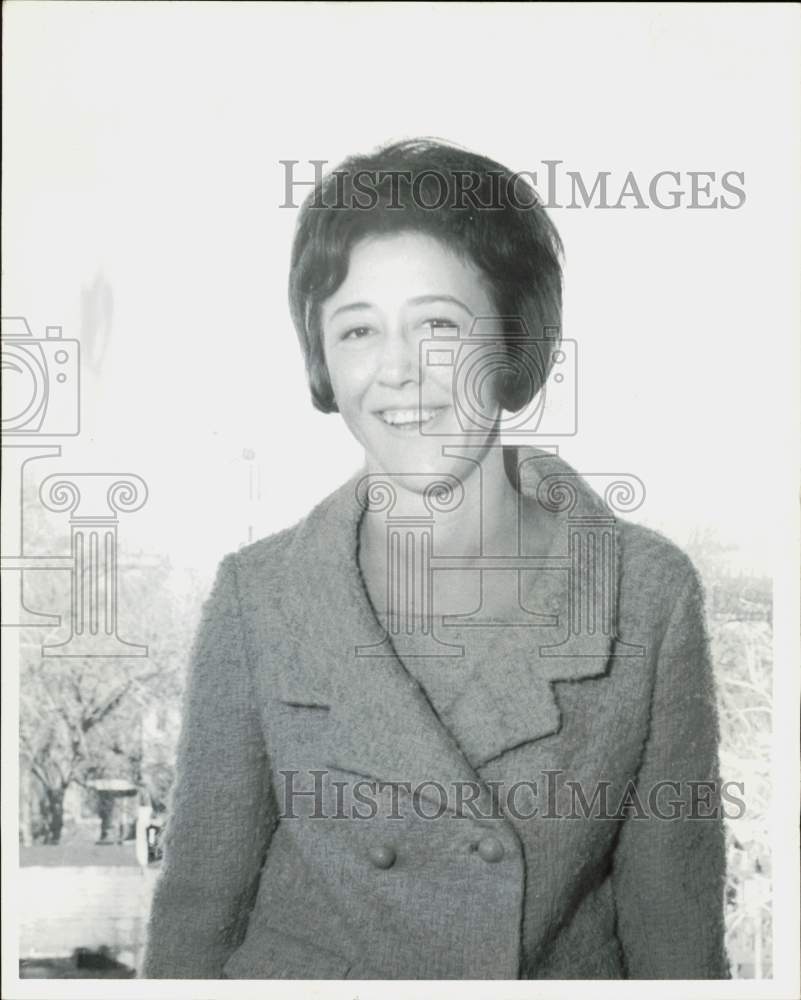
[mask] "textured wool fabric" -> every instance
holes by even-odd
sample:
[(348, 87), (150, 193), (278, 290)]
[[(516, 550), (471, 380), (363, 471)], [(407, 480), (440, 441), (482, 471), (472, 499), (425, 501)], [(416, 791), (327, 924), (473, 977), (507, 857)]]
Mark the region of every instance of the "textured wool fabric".
[[(418, 656), (399, 657), (405, 668), (419, 683), (440, 720), (449, 729), (470, 763), (475, 767), (502, 751), (499, 741), (525, 742), (530, 732), (531, 706), (523, 699), (509, 704), (492, 698), (488, 680), (514, 663), (525, 670), (531, 657), (532, 634), (529, 628), (509, 625), (499, 618), (494, 617), (471, 626), (449, 625), (438, 619), (437, 633), (449, 642), (463, 647), (465, 653), (459, 657)], [(475, 724), (476, 692), (484, 699), (481, 725)], [(536, 689), (532, 689), (532, 699), (539, 697)]]
[[(193, 645), (165, 858), (153, 901), (143, 975), (150, 978), (457, 979), (576, 978), (726, 978), (729, 973), (723, 942), (724, 845), (721, 819), (714, 811), (718, 730), (699, 579), (687, 557), (661, 535), (618, 519), (616, 630), (607, 636), (593, 619), (591, 636), (571, 636), (568, 582), (569, 514), (526, 504), (520, 552), (543, 557), (542, 568), (524, 572), (525, 609), (533, 614), (529, 655), (485, 657), (451, 707), (446, 727), (424, 692), (389, 645), (367, 595), (358, 564), (359, 508), (355, 476), (293, 527), (223, 558)], [(541, 451), (520, 450), (520, 492), (530, 500), (546, 477), (562, 473), (574, 484), (582, 510), (602, 511), (603, 501), (563, 461)]]

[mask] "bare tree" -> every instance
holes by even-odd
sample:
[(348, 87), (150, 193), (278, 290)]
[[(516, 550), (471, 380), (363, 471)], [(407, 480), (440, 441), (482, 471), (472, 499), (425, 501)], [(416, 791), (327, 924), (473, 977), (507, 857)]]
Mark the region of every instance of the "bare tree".
[[(201, 585), (194, 579), (180, 591), (176, 586), (176, 575), (167, 557), (122, 552), (120, 558), (120, 635), (148, 647), (147, 657), (118, 658), (104, 657), (68, 658), (42, 656), (42, 643), (53, 639), (52, 629), (26, 629), (22, 633), (20, 693), (20, 765), (31, 773), (38, 788), (43, 840), (57, 844), (63, 831), (65, 793), (72, 784), (85, 785), (98, 778), (123, 778), (146, 789), (147, 780), (142, 768), (147, 750), (142, 741), (142, 719), (153, 706), (176, 705), (180, 699), (187, 656), (202, 597)], [(29, 572), (26, 577), (26, 604), (37, 611), (69, 616), (69, 574), (59, 570)], [(47, 525), (40, 511), (31, 504), (27, 523), (37, 525), (35, 548), (48, 553), (65, 545), (53, 527)]]

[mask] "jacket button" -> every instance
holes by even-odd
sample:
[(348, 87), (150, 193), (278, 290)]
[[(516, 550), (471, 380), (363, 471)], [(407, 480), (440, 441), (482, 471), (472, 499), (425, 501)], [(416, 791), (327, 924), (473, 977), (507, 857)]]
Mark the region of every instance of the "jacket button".
[(504, 847), (501, 841), (494, 837), (485, 837), (479, 843), (478, 848), (478, 852), (480, 856), (485, 862), (492, 863), (500, 861), (503, 857), (505, 852)]
[(368, 853), (371, 863), (376, 867), (380, 869), (388, 869), (392, 867), (396, 859), (396, 853), (393, 847), (389, 845), (379, 845), (371, 848)]

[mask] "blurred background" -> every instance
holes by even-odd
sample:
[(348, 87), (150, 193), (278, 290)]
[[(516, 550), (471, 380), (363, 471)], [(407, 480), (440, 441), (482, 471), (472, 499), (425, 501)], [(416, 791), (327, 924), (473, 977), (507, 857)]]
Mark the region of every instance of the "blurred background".
[[(564, 336), (576, 342), (577, 434), (548, 441), (581, 472), (632, 473), (644, 481), (647, 498), (635, 517), (684, 545), (703, 575), (721, 714), (723, 778), (744, 784), (745, 816), (729, 822), (728, 944), (736, 977), (771, 976), (770, 748), (772, 737), (772, 573), (783, 542), (781, 419), (792, 377), (776, 349), (798, 304), (789, 298), (798, 255), (769, 251), (790, 246), (794, 216), (787, 203), (798, 160), (782, 95), (793, 93), (793, 51), (778, 44), (784, 14), (754, 6), (621, 6), (358, 5), (84, 4), (6, 4), (4, 68), (3, 316), (24, 318), (66, 420), (23, 433), (4, 433), (4, 643), (19, 663), (19, 950), (23, 976), (131, 976), (139, 961), (169, 791), (188, 652), (202, 603), (222, 555), (294, 522), (358, 468), (362, 456), (338, 417), (313, 411), (285, 300), (288, 257), (296, 211), (285, 207), (285, 160), (296, 160), (295, 178), (312, 179), (311, 159), (330, 161), (405, 135), (435, 135), (475, 149), (516, 169), (544, 171), (543, 160), (558, 160), (591, 183), (598, 171), (610, 171), (618, 190), (629, 170), (645, 184), (661, 170), (743, 172), (746, 201), (737, 210), (552, 209), (566, 248)], [(141, 502), (89, 511), (94, 531), (113, 534), (117, 588), (103, 606), (107, 631), (143, 649), (63, 655), (42, 650), (66, 640), (71, 619), (71, 568), (81, 527), (65, 505), (43, 503), (50, 476), (69, 477), (135, 477)], [(70, 377), (55, 384), (59, 349)]]

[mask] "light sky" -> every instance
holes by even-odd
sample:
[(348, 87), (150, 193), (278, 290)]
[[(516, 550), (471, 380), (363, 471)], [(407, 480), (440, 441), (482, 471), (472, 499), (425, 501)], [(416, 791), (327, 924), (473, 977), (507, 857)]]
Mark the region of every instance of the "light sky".
[[(552, 210), (566, 248), (564, 336), (578, 343), (579, 434), (561, 442), (561, 454), (582, 472), (632, 472), (646, 484), (647, 498), (637, 517), (683, 543), (695, 530), (711, 527), (737, 548), (737, 566), (766, 573), (781, 543), (786, 504), (784, 469), (798, 458), (793, 448), (798, 325), (797, 164), (795, 41), (775, 50), (782, 9), (733, 4), (722, 19), (714, 6), (510, 6), (487, 22), (488, 8), (433, 6), (248, 6), (13, 4), (5, 7), (4, 315), (25, 315), (38, 338), (51, 323), (84, 342), (83, 431), (46, 471), (131, 471), (144, 477), (151, 491), (146, 509), (122, 519), (125, 539), (207, 573), (244, 539), (249, 524), (257, 537), (293, 523), (358, 467), (362, 456), (339, 418), (312, 410), (286, 303), (288, 253), (296, 212), (283, 207), (283, 159), (331, 161), (405, 135), (436, 135), (473, 148), (520, 170), (539, 170), (548, 158), (589, 178), (606, 169), (619, 187), (629, 170), (646, 184), (658, 171), (693, 171), (744, 172), (746, 202), (739, 210)], [(251, 504), (242, 448), (254, 449), (260, 465), (261, 500)], [(99, 367), (89, 365), (91, 327), (106, 347)], [(284, 43), (303, 32), (306, 49)]]

